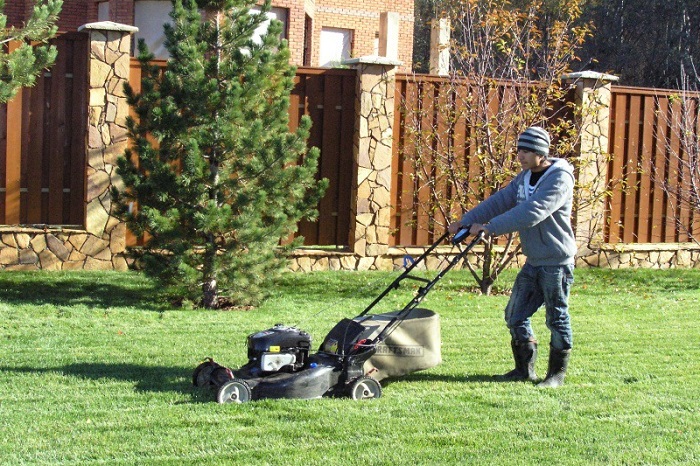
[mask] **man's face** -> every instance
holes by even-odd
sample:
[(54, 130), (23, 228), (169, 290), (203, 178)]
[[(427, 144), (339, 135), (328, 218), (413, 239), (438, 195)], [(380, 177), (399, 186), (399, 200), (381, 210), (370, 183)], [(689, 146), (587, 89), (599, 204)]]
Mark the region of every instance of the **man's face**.
[(518, 160), (521, 165), (523, 171), (528, 169), (533, 170), (537, 172), (545, 158), (542, 156), (534, 152), (525, 150), (518, 150), (517, 156)]

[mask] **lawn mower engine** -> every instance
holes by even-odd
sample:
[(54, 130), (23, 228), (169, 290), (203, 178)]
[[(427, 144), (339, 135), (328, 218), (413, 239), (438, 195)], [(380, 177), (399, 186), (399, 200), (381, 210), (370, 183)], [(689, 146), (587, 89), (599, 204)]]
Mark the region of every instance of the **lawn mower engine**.
[(308, 359), (311, 345), (311, 336), (306, 332), (293, 327), (288, 327), (278, 323), (272, 328), (249, 335), (247, 340), (249, 367), (254, 367), (265, 373), (282, 372), (295, 372), (303, 368)]

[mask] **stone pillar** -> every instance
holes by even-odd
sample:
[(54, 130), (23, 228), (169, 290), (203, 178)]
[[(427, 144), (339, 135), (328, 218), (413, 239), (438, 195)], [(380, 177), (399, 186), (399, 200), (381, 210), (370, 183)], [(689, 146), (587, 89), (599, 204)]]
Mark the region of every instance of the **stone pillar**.
[(603, 241), (604, 211), (604, 202), (603, 193), (606, 188), (609, 139), (611, 95), (611, 83), (617, 81), (618, 77), (612, 75), (589, 71), (565, 74), (563, 79), (571, 82), (576, 91), (576, 104), (580, 112), (581, 139), (580, 144), (580, 162), (578, 178), (580, 193), (580, 199), (576, 214), (576, 234), (579, 247), (579, 256), (588, 263), (590, 258), (597, 262), (594, 257)]
[(387, 252), (390, 233), (390, 201), (392, 174), (392, 153), (394, 110), (395, 76), (396, 68), (403, 63), (383, 57), (370, 56), (349, 60), (344, 63), (357, 69), (357, 81), (355, 114), (354, 159), (357, 169), (351, 199), (351, 229), (349, 235), (349, 241), (354, 253), (360, 257), (358, 270), (391, 268), (391, 263), (384, 264), (381, 256)]
[(431, 27), (429, 69), (430, 74), (445, 76), (449, 74), (450, 64), (450, 39), (451, 27), (449, 18), (437, 18), (432, 21)]
[(399, 14), (395, 12), (380, 12), (379, 40), (378, 55), (394, 60), (398, 60), (399, 34)]
[[(89, 77), (87, 167), (87, 202), (85, 229), (88, 234), (97, 237), (93, 240), (95, 248), (109, 249), (112, 256), (122, 254), (125, 249), (126, 226), (112, 215), (111, 187), (120, 181), (116, 173), (116, 161), (119, 156), (123, 155), (128, 143), (127, 132), (125, 122), (129, 109), (123, 89), (129, 79), (131, 40), (131, 35), (139, 29), (135, 27), (106, 21), (82, 25), (79, 30), (89, 33)], [(118, 266), (114, 264), (115, 268), (124, 268), (125, 264)], [(95, 268), (86, 262), (86, 268)]]

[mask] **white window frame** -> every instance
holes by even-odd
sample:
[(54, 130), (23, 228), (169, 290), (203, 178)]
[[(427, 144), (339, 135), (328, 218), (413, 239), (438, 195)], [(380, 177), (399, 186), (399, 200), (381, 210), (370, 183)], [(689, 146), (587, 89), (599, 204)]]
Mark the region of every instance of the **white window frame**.
[(319, 67), (336, 67), (342, 64), (343, 61), (351, 58), (354, 30), (350, 29), (330, 27), (322, 27), (321, 30), (319, 44)]
[[(165, 59), (169, 58), (169, 54), (165, 46), (165, 36), (163, 30), (163, 25), (167, 23), (171, 25), (171, 19), (169, 15), (172, 10), (172, 3), (168, 0), (136, 0), (134, 3), (134, 25), (140, 29), (135, 33), (134, 42), (137, 45), (139, 39), (143, 39), (148, 47), (149, 51), (153, 54), (155, 59)], [(134, 46), (134, 54), (138, 54), (138, 48)]]

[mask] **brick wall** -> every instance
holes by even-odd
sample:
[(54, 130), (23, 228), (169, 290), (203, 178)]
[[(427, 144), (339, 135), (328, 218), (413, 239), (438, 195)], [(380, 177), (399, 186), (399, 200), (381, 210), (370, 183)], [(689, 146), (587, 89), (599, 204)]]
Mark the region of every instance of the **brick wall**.
[[(319, 41), (322, 26), (353, 30), (352, 56), (357, 57), (375, 54), (375, 42), (379, 29), (379, 16), (381, 12), (395, 12), (400, 14), (399, 48), (399, 58), (405, 65), (399, 71), (410, 71), (412, 64), (414, 0), (392, 0), (381, 2), (370, 0), (273, 0), (273, 6), (287, 9), (289, 13), (288, 35), (292, 64), (303, 65), (305, 16), (312, 17), (310, 61), (311, 66), (319, 66)], [(64, 32), (75, 31), (80, 25), (97, 21), (97, 6), (100, 0), (64, 0), (63, 10), (59, 19), (59, 31)], [(134, 0), (107, 0), (110, 5), (110, 20), (116, 22), (130, 25), (134, 25)], [(34, 0), (13, 0), (6, 3), (5, 11), (9, 25), (19, 26), (28, 16)]]
[(399, 14), (400, 21), (399, 28), (399, 59), (405, 64), (398, 70), (403, 71), (410, 71), (412, 66), (413, 38), (414, 4), (413, 0), (392, 0), (380, 3), (375, 1), (365, 0), (318, 0), (315, 5), (312, 38), (312, 66), (318, 66), (320, 52), (319, 39), (322, 27), (333, 27), (353, 30), (353, 41), (351, 53), (353, 57), (358, 57), (376, 54), (375, 45), (379, 30), (379, 20), (381, 12), (395, 12)]
[[(97, 8), (94, 0), (64, 0), (62, 10), (58, 20), (59, 32), (65, 32), (76, 31), (79, 26), (88, 22), (95, 21), (97, 14)], [(5, 13), (8, 18), (8, 25), (13, 26), (20, 26), (29, 18), (34, 0), (11, 0), (6, 2)]]
[(291, 58), (291, 63), (298, 65), (303, 65), (304, 41), (304, 31), (305, 19), (304, 2), (299, 0), (273, 0), (273, 7), (284, 8), (288, 10), (288, 26), (287, 35)]
[(8, 26), (19, 25), (24, 21), (29, 10), (28, 9), (29, 5), (23, 0), (6, 2), (5, 3), (4, 14), (7, 16)]

